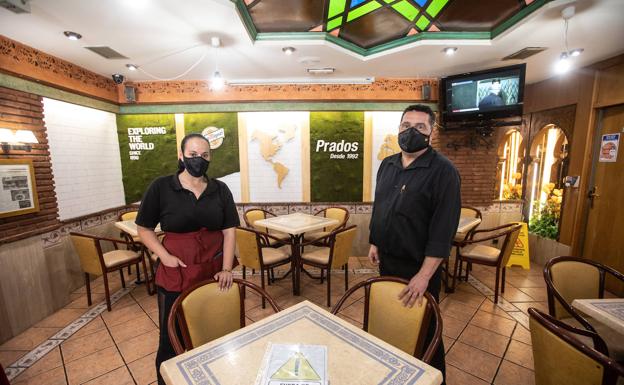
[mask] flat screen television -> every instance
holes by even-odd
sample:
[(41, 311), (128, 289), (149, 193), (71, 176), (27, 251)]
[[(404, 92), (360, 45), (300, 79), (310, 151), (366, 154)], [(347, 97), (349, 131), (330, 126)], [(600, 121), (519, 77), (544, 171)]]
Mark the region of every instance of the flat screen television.
[(440, 83), (441, 108), (444, 121), (457, 122), (468, 122), (516, 116), (522, 115), (526, 64), (516, 65), (450, 76), (442, 79)]

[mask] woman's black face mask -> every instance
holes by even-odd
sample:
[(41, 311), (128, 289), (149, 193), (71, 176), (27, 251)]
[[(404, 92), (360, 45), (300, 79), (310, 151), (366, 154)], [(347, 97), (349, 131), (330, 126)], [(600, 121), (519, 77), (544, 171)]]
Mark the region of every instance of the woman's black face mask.
[(209, 167), (209, 161), (203, 158), (198, 156), (189, 158), (184, 156), (180, 162), (182, 166), (186, 169), (191, 176), (196, 177), (200, 177), (205, 175)]

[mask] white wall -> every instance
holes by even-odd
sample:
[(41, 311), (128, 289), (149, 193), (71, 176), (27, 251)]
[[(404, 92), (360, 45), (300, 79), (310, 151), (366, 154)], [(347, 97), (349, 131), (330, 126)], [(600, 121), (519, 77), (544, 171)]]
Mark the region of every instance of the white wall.
[(47, 130), (60, 218), (64, 220), (92, 213), (125, 204), (119, 147), (115, 114), (51, 99), (43, 98), (45, 120)]

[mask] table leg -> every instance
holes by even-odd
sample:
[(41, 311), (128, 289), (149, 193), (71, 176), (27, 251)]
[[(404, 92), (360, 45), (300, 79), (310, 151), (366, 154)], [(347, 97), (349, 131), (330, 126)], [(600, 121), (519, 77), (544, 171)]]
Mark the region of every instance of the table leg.
[(291, 251), (292, 261), (293, 285), (293, 295), (300, 296), (300, 246), (302, 238), (302, 234), (299, 235), (291, 235), (291, 243), (292, 247)]

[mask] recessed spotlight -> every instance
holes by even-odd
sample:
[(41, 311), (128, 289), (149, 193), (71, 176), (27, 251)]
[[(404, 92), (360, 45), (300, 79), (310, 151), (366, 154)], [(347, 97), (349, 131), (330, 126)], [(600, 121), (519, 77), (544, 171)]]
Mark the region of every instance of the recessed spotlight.
[(284, 54), (288, 55), (288, 56), (293, 54), (296, 50), (294, 47), (283, 47), (282, 50)]
[(78, 33), (70, 31), (64, 31), (63, 34), (69, 39), (74, 41), (78, 40), (82, 38), (82, 35)]
[(448, 47), (443, 50), (443, 51), (445, 54), (450, 56), (455, 54), (457, 50), (457, 47)]
[(133, 64), (126, 64), (126, 67), (131, 71), (136, 71), (138, 68), (138, 66)]
[(570, 51), (569, 54), (570, 56), (575, 57), (581, 55), (581, 53), (585, 50), (582, 48), (578, 48)]

